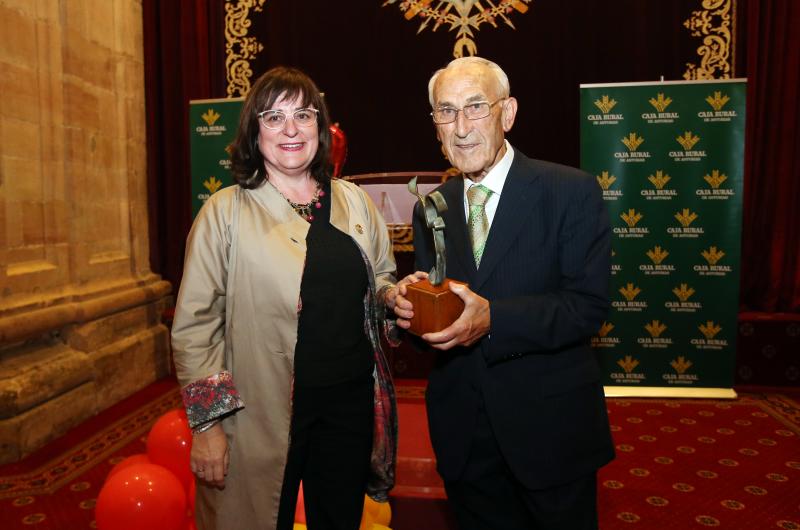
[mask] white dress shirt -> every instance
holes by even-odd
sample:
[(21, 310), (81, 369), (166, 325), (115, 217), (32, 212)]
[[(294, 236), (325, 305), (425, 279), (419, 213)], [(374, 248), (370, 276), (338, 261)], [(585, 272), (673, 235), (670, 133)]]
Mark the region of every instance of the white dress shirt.
[[(506, 149), (505, 153), (501, 159), (485, 176), (480, 183), (489, 188), (492, 192), (485, 206), (490, 229), (498, 206), (500, 198), (508, 173), (513, 161), (514, 155), (514, 151), (509, 142), (504, 140)], [(464, 203), (465, 219), (469, 220), (469, 205), (467, 197), (467, 190), (477, 183), (464, 176)]]

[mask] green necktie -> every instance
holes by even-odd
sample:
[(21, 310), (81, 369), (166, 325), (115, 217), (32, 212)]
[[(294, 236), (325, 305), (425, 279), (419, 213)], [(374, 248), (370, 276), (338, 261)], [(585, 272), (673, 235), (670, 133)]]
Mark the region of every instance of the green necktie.
[(485, 205), (493, 191), (481, 184), (477, 184), (470, 187), (467, 191), (467, 196), (469, 207), (468, 227), (476, 266), (479, 266), (489, 232), (489, 223), (485, 209)]

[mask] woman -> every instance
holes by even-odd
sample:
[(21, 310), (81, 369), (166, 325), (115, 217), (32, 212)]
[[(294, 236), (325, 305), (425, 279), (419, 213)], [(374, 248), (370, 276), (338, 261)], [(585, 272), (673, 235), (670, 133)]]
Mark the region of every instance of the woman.
[(237, 184), (213, 194), (199, 213), (188, 239), (186, 260), (172, 332), (175, 361), (193, 437), (191, 466), (198, 479), (196, 517), (200, 530), (292, 529), (299, 483), (302, 479), (308, 529), (358, 529), (365, 492), (383, 501), (393, 484), (397, 429), (394, 393), (377, 335), (386, 299), (393, 307), (395, 263), (385, 223), (365, 192), (349, 182), (331, 179), (329, 118), (323, 98), (311, 79), (297, 69), (278, 67), (267, 72), (255, 82), (244, 104), (235, 141), (231, 145), (232, 173)]

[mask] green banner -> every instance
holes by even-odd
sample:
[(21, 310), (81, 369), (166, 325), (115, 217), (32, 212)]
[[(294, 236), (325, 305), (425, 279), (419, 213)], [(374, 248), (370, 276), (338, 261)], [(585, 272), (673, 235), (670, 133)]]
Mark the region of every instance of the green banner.
[(191, 164), (191, 173), (192, 213), (194, 217), (211, 194), (233, 183), (230, 173), (230, 161), (226, 148), (233, 141), (238, 124), (243, 98), (224, 99), (190, 100), (189, 121)]
[(581, 85), (581, 167), (596, 176), (609, 210), (613, 232), (611, 315), (592, 342), (601, 360), (608, 394), (639, 395), (732, 397), (738, 307), (746, 84), (744, 80)]

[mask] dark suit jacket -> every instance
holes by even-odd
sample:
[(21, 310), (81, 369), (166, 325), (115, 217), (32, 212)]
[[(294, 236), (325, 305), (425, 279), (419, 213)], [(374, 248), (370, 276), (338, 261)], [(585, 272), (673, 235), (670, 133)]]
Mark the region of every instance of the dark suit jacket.
[[(516, 150), (489, 234), (479, 270), (475, 267), (463, 207), (463, 179), (455, 178), (438, 187), (449, 207), (444, 214), (448, 278), (467, 282), (472, 290), (490, 301), (492, 330), (475, 345), (438, 353), (426, 394), (430, 432), (440, 471), (445, 480), (458, 480), (466, 462), (478, 403), (482, 399), (499, 447), (518, 480), (532, 490), (563, 484), (594, 471), (614, 457), (597, 360), (588, 342), (607, 316), (611, 257), (609, 220), (599, 186), (590, 175), (573, 168), (527, 158)], [(417, 270), (430, 271), (435, 259), (431, 235), (417, 206), (414, 217), (414, 240)]]

